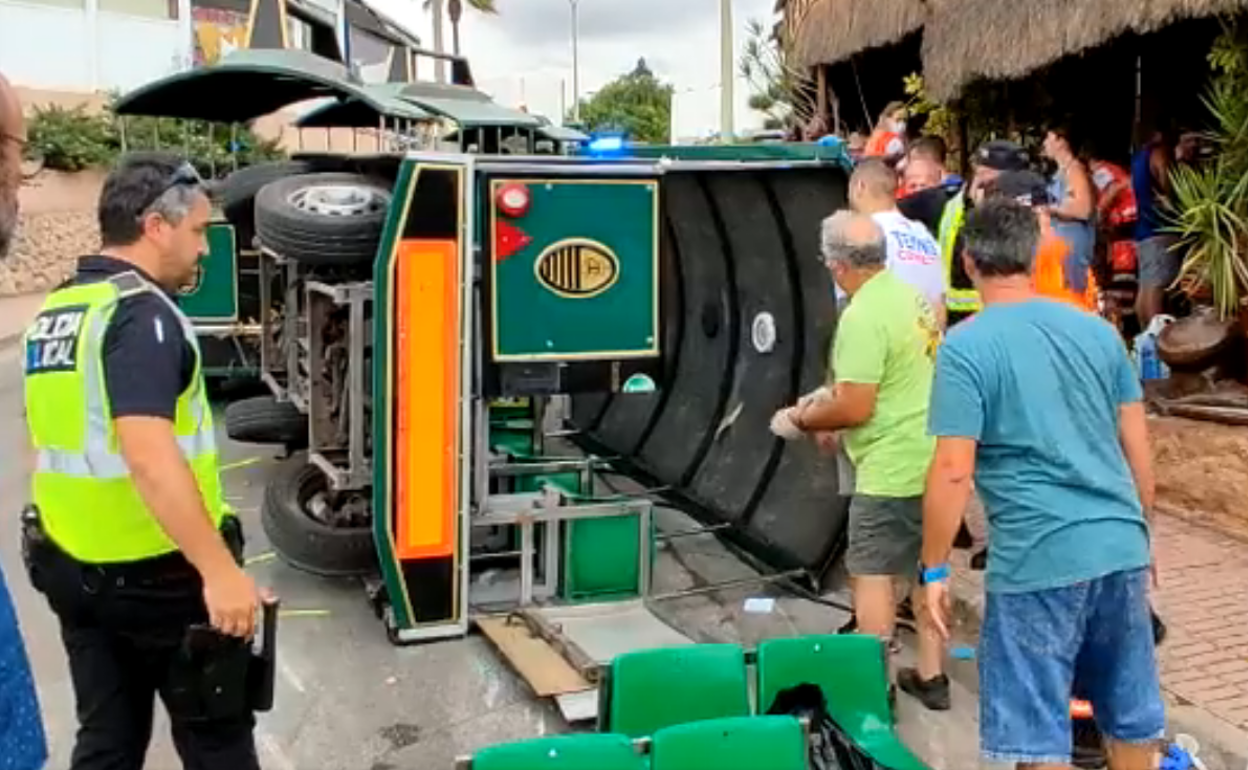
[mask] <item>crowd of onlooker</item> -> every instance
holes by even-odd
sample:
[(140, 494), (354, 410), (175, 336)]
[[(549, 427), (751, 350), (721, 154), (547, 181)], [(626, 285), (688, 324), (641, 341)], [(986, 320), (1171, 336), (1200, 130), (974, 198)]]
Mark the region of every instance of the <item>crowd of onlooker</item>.
[[(888, 104), (870, 135), (851, 133), (843, 142), (853, 162), (880, 157), (898, 173), (898, 206), (904, 215), (925, 225), (938, 240), (966, 211), (1005, 190), (1034, 209), (1041, 223), (1041, 279), (1053, 284), (1040, 290), (1052, 296), (1058, 288), (1104, 315), (1131, 337), (1174, 300), (1167, 292), (1179, 276), (1183, 256), (1164, 222), (1163, 212), (1170, 194), (1170, 173), (1175, 164), (1194, 161), (1199, 150), (1197, 136), (1168, 129), (1158, 130), (1141, 143), (1127, 166), (1085, 151), (1086, 145), (1070, 125), (1050, 125), (1036, 154), (1027, 153), (1019, 144), (1004, 139), (985, 142), (969, 158), (970, 179), (964, 179), (952, 170), (946, 142), (941, 136), (908, 134), (906, 106), (900, 102)], [(955, 243), (941, 243), (948, 266), (951, 295), (971, 289), (969, 282), (950, 255)], [(802, 134), (813, 141), (826, 133), (826, 121), (814, 120)], [(951, 318), (958, 320), (960, 309), (950, 306)]]

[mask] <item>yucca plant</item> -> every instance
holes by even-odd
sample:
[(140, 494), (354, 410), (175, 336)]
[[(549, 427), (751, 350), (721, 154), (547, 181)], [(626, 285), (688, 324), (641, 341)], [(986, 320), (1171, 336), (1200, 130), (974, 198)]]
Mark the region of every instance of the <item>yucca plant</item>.
[(1214, 306), (1222, 318), (1235, 317), (1240, 311), (1241, 299), (1248, 297), (1248, 218), (1245, 213), (1248, 200), (1248, 175), (1233, 176), (1227, 172), (1225, 163), (1220, 160), (1208, 168), (1179, 167), (1172, 174), (1171, 181), (1175, 213), (1170, 230), (1177, 235), (1180, 245), (1187, 253), (1180, 276), (1180, 284), (1192, 295), (1204, 287), (1210, 292)]
[(1191, 294), (1207, 288), (1219, 316), (1225, 319), (1239, 316), (1248, 297), (1248, 58), (1239, 29), (1227, 26), (1208, 57), (1216, 73), (1205, 102), (1214, 126), (1206, 136), (1217, 146), (1216, 159), (1204, 166), (1179, 166), (1172, 171), (1169, 231), (1175, 234), (1187, 254), (1179, 278), (1180, 285)]

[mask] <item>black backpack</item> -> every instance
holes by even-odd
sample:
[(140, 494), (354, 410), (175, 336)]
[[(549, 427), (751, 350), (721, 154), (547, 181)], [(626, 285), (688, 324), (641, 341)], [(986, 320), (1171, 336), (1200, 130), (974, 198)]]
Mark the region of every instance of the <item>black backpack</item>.
[(805, 720), (808, 726), (810, 742), (809, 751), (810, 766), (814, 770), (888, 770), (872, 759), (852, 741), (842, 728), (832, 719), (827, 710), (826, 700), (822, 691), (817, 685), (806, 683), (779, 691), (767, 713), (771, 715), (789, 715)]

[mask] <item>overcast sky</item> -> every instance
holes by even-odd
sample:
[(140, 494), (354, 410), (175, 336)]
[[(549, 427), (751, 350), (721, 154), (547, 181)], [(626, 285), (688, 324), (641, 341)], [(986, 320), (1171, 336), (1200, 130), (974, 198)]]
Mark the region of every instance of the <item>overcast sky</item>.
[[(719, 121), (719, 0), (579, 0), (580, 84), (582, 94), (592, 92), (624, 72), (631, 70), (642, 56), (657, 75), (676, 86), (675, 108), (678, 137), (702, 136), (717, 129)], [(572, 99), (571, 18), (569, 0), (496, 0), (501, 14), (492, 17), (466, 11), (461, 31), (463, 51), (472, 64), (479, 86), (501, 103), (514, 106), (522, 104), (559, 122), (561, 85), (566, 83), (568, 105)], [(413, 30), (428, 47), (432, 47), (431, 22), (420, 8), (422, 0), (369, 0), (370, 4)], [(775, 0), (733, 0), (737, 50), (744, 44), (746, 22), (752, 19), (764, 20), (770, 27)], [(737, 78), (737, 129), (760, 126), (762, 118), (746, 109), (747, 87)], [(445, 43), (450, 48), (449, 24)]]

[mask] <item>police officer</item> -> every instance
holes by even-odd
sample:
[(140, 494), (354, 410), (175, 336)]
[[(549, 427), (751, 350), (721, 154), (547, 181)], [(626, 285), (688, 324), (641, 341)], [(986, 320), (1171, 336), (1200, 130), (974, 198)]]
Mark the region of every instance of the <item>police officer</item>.
[(1026, 152), (1015, 143), (1007, 140), (991, 140), (982, 145), (973, 156), (973, 176), (963, 190), (954, 195), (944, 207), (940, 218), (937, 235), (941, 248), (946, 276), (946, 304), (950, 327), (982, 309), (982, 304), (960, 258), (961, 231), (968, 211), (982, 198), (983, 191), (1003, 173), (1026, 170), (1029, 162)]
[(99, 203), (101, 253), (81, 258), (76, 275), (48, 297), (25, 339), (25, 394), (28, 423), (36, 460), (32, 493), (38, 520), (27, 517), (27, 550), (32, 579), (59, 618), (73, 682), (80, 725), (71, 763), (72, 770), (138, 770), (143, 767), (151, 732), (155, 696), (159, 694), (170, 712), (173, 742), (187, 770), (250, 770), (257, 767), (251, 710), (204, 713), (188, 711), (177, 694), (186, 690), (189, 630), (211, 627), (224, 637), (251, 638), (261, 597), (251, 578), (240, 568), (241, 536), (223, 498), (213, 428), (194, 331), (173, 300), (176, 292), (194, 281), (198, 261), (205, 252), (210, 202), (195, 168), (174, 155), (148, 154), (128, 156), (106, 179)]

